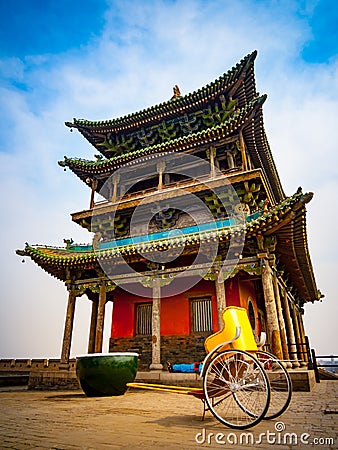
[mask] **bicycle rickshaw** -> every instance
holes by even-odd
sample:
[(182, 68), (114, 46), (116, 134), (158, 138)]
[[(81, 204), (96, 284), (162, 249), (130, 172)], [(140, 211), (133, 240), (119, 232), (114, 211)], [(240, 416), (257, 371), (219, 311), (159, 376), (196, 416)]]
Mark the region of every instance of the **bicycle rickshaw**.
[(129, 387), (156, 390), (180, 394), (192, 395), (202, 401), (204, 405), (202, 420), (204, 419), (205, 411), (210, 410), (215, 417), (222, 423), (232, 428), (241, 429), (252, 427), (264, 419), (271, 419), (279, 416), (286, 410), (290, 402), (292, 389), (290, 377), (282, 362), (273, 355), (260, 349), (263, 343), (256, 343), (245, 308), (231, 306), (224, 309), (222, 314), (223, 329), (205, 339), (205, 347), (207, 355), (203, 362), (202, 369), (200, 375), (203, 381), (203, 388), (195, 388), (133, 382), (126, 385)]

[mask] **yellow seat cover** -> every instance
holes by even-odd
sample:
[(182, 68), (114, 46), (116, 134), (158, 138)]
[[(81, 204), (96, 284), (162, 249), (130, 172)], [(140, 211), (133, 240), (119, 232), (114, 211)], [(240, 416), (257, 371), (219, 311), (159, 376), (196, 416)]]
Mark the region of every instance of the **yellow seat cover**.
[(229, 306), (222, 311), (223, 328), (214, 334), (206, 338), (204, 345), (207, 353), (211, 352), (216, 347), (224, 342), (232, 341), (236, 334), (236, 327), (240, 327), (241, 331), (240, 336), (232, 343), (224, 346), (222, 350), (229, 349), (245, 350), (251, 352), (257, 352), (257, 347), (247, 313), (246, 309), (244, 308), (233, 306)]

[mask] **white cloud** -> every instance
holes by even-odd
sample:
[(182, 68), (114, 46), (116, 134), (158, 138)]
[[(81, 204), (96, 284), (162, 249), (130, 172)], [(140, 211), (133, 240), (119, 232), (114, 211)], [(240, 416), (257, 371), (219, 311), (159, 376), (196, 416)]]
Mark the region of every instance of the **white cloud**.
[(24, 65), (20, 59), (18, 58), (12, 57), (10, 58), (5, 58), (0, 61), (0, 71), (1, 75), (5, 78), (17, 80), (22, 80), (23, 78), (24, 69)]

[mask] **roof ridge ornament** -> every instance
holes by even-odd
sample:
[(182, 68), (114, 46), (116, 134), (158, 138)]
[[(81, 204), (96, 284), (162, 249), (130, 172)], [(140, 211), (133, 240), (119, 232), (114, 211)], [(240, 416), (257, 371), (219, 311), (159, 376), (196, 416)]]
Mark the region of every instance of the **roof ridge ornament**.
[(172, 98), (170, 99), (172, 100), (178, 97), (181, 97), (182, 95), (180, 89), (178, 85), (175, 85), (173, 88), (173, 94), (174, 94)]

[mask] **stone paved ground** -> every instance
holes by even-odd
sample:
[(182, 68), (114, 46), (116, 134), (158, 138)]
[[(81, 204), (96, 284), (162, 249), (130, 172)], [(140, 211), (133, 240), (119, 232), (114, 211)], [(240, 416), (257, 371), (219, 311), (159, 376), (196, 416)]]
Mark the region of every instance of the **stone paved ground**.
[[(262, 422), (253, 428), (244, 431), (235, 431), (223, 426), (208, 413), (204, 422), (201, 422), (201, 401), (189, 396), (149, 391), (130, 391), (122, 397), (87, 398), (79, 391), (68, 392), (50, 391), (0, 391), (0, 448), (25, 449), (140, 449), (144, 450), (153, 449), (232, 448), (269, 449), (307, 449), (311, 448), (338, 449), (338, 381), (322, 381), (311, 393), (295, 392), (288, 410), (278, 419)], [(282, 444), (287, 437), (286, 433), (293, 433), (293, 443)], [(286, 429), (277, 434), (275, 428)], [(304, 443), (300, 442), (302, 433)], [(311, 444), (317, 439), (317, 445)], [(200, 443), (196, 442), (196, 434)]]

